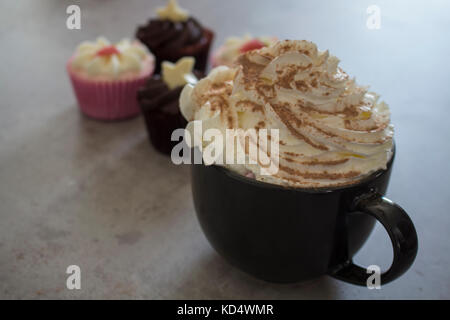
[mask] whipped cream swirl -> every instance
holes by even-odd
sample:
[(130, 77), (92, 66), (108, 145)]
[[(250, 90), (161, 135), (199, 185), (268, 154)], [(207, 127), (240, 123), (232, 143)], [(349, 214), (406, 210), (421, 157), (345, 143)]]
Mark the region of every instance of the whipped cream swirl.
[(239, 57), (237, 68), (219, 67), (212, 71), (209, 76), (198, 83), (195, 87), (187, 85), (182, 93), (180, 108), (188, 121), (198, 120), (202, 121), (203, 129), (212, 128), (223, 130), (227, 128), (256, 129), (279, 129), (279, 169), (276, 174), (269, 176), (261, 175), (258, 165), (226, 165), (231, 169), (243, 174), (253, 173), (258, 180), (295, 187), (308, 188), (345, 185), (356, 182), (374, 171), (385, 168), (392, 155), (393, 139), (393, 127), (390, 123), (390, 114), (388, 106), (383, 102), (379, 102), (379, 96), (364, 87), (358, 85), (338, 66), (339, 60), (327, 51), (319, 51), (314, 43), (304, 41), (281, 41), (272, 46), (249, 52)]

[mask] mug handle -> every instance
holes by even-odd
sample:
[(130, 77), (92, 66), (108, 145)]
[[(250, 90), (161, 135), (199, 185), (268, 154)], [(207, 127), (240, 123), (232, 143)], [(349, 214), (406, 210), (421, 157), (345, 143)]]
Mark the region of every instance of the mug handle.
[[(389, 283), (399, 277), (409, 269), (415, 259), (418, 249), (418, 242), (416, 230), (408, 214), (399, 206), (390, 200), (377, 193), (369, 193), (356, 198), (352, 205), (350, 214), (367, 214), (378, 220), (383, 226), (387, 232), (391, 240), (393, 247), (393, 261), (391, 267), (386, 271), (382, 272), (381, 277), (381, 285)], [(349, 260), (331, 274), (335, 278), (357, 285), (366, 286), (369, 275), (365, 269), (353, 263), (353, 261)]]

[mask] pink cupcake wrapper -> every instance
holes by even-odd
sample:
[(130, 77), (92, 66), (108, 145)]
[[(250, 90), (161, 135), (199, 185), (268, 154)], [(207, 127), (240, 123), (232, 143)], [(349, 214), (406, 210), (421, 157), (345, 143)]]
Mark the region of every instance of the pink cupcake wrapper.
[(75, 94), (77, 98), (80, 109), (86, 115), (90, 117), (102, 120), (116, 120), (130, 118), (138, 115), (140, 111), (136, 95), (138, 89), (144, 85), (153, 72), (153, 67), (149, 70), (148, 74), (142, 75), (133, 79), (113, 81), (97, 81), (83, 78), (71, 70), (70, 63), (70, 59), (67, 65), (67, 70), (72, 83)]

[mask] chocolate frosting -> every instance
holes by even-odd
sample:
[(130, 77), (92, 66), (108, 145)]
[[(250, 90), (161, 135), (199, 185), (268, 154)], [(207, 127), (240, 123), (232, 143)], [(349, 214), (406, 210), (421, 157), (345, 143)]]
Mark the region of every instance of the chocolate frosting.
[(190, 17), (186, 22), (175, 22), (168, 20), (153, 19), (149, 21), (147, 25), (139, 27), (136, 33), (136, 38), (146, 45), (152, 52), (156, 52), (160, 54), (169, 54), (173, 51), (177, 51), (183, 47), (195, 44), (200, 41), (204, 33), (204, 29), (195, 18)]
[[(158, 110), (164, 113), (173, 114), (179, 114), (179, 98), (183, 87), (181, 86), (171, 90), (162, 79), (160, 75), (154, 75), (148, 80), (146, 85), (138, 90), (137, 98), (143, 111), (154, 111)], [(194, 74), (199, 80), (205, 76), (200, 72), (194, 70)]]
[(138, 91), (138, 100), (144, 112), (147, 111), (154, 111), (158, 109), (163, 112), (171, 114), (175, 114), (179, 112), (179, 104), (178, 100), (182, 89), (182, 87), (178, 87), (172, 90), (164, 83), (159, 75), (155, 75), (149, 79), (145, 87), (140, 88)]

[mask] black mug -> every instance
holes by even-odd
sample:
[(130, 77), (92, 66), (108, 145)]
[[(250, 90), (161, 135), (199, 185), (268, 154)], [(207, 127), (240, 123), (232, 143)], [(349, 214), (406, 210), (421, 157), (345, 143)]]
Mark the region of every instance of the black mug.
[(353, 263), (352, 258), (368, 238), (377, 219), (387, 231), (392, 242), (394, 254), (393, 263), (389, 269), (381, 274), (381, 284), (385, 284), (399, 277), (412, 265), (418, 251), (418, 242), (415, 227), (406, 212), (400, 207), (384, 197), (388, 185), (395, 153), (395, 151), (385, 170), (380, 170), (354, 184), (342, 187), (311, 189), (291, 188), (257, 181), (243, 176), (219, 166), (192, 165), (192, 189), (195, 208), (201, 226), (207, 238), (216, 251), (237, 268), (256, 277), (270, 282), (285, 283), (299, 282), (315, 278), (326, 274), (353, 284), (365, 286), (370, 275), (367, 270)]

